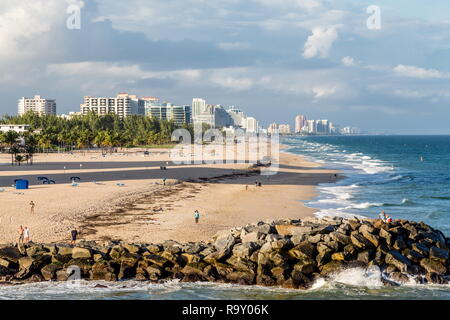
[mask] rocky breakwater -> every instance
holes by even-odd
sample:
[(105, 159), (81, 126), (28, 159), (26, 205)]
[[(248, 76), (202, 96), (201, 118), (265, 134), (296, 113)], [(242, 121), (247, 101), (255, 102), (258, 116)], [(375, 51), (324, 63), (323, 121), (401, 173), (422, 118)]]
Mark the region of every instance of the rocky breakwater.
[(177, 278), (184, 282), (207, 281), (250, 285), (279, 286), (290, 288), (309, 288), (318, 277), (326, 278), (346, 268), (366, 268), (376, 266), (380, 268), (385, 285), (396, 285), (413, 279), (419, 283), (448, 283), (450, 276), (449, 250), (450, 240), (441, 232), (423, 223), (400, 220), (387, 224), (380, 220), (328, 218), (310, 218), (301, 220), (282, 220), (261, 222), (221, 232), (215, 235), (211, 241), (206, 243), (180, 243), (172, 241), (156, 244), (130, 244), (118, 242), (95, 243), (91, 242), (80, 242), (75, 248), (62, 244), (43, 244), (9, 245), (0, 247), (0, 280), (8, 283), (74, 279), (72, 273), (78, 274), (80, 279), (113, 281), (129, 279), (159, 282)]

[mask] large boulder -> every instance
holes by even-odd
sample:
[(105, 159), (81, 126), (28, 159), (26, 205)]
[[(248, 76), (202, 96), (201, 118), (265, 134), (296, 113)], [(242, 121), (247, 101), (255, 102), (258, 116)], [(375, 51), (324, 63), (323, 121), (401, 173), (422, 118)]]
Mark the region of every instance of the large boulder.
[(355, 231), (353, 231), (350, 236), (351, 241), (353, 245), (355, 245), (357, 248), (364, 249), (368, 248), (373, 247), (373, 244), (361, 234), (359, 232)]
[(95, 263), (92, 267), (90, 271), (90, 279), (93, 280), (115, 281), (117, 278), (114, 265), (112, 262), (103, 260)]
[(391, 264), (397, 267), (400, 271), (405, 272), (407, 272), (407, 268), (411, 266), (411, 261), (404, 256), (399, 252), (395, 250), (392, 250), (386, 254), (386, 258), (385, 259), (387, 264)]
[(57, 271), (62, 269), (64, 267), (60, 264), (53, 263), (45, 266), (41, 269), (41, 274), (45, 281), (55, 280), (56, 278), (56, 273)]
[(286, 224), (284, 225), (276, 225), (275, 227), (278, 234), (284, 236), (291, 236), (295, 235), (304, 234), (310, 232), (313, 228), (309, 226), (305, 226), (293, 225)]
[(440, 262), (438, 260), (428, 259), (430, 258), (426, 258), (421, 260), (420, 264), (427, 272), (431, 273), (435, 273), (439, 275), (442, 275), (446, 273), (447, 272), (447, 268)]
[(320, 274), (324, 276), (329, 276), (336, 273), (340, 272), (343, 268), (344, 267), (344, 263), (341, 261), (332, 261), (324, 265), (320, 268)]
[(299, 244), (293, 248), (289, 250), (289, 255), (290, 255), (296, 259), (314, 259), (317, 253), (316, 247), (310, 242), (308, 241), (304, 241)]
[(92, 252), (90, 249), (78, 247), (74, 247), (72, 251), (72, 258), (75, 259), (88, 259), (92, 258)]
[(0, 248), (0, 258), (16, 263), (18, 263), (19, 260), (22, 256), (18, 248), (14, 247), (2, 247), (4, 248)]
[(448, 249), (443, 249), (435, 247), (431, 247), (430, 250), (430, 258), (436, 260), (437, 260), (445, 264), (449, 259), (449, 253)]

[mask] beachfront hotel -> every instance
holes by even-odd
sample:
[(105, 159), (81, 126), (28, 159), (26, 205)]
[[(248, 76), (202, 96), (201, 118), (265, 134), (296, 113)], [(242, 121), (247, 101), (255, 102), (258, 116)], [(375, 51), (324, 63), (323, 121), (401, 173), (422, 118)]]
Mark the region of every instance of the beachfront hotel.
[(120, 93), (115, 97), (100, 97), (84, 96), (84, 103), (80, 105), (80, 112), (82, 115), (86, 115), (91, 112), (100, 115), (115, 114), (122, 118), (131, 115), (145, 115), (145, 104), (144, 100), (140, 99), (135, 95), (133, 95), (126, 93)]
[(182, 106), (176, 106), (171, 103), (167, 102), (161, 102), (156, 98), (142, 98), (145, 102), (145, 114), (150, 117), (165, 121), (173, 121), (176, 125), (191, 124), (191, 107), (186, 105)]
[(18, 106), (18, 115), (22, 115), (28, 112), (34, 112), (40, 115), (56, 115), (56, 101), (51, 99), (45, 99), (39, 95), (35, 95), (34, 98), (29, 98), (23, 97), (19, 99)]

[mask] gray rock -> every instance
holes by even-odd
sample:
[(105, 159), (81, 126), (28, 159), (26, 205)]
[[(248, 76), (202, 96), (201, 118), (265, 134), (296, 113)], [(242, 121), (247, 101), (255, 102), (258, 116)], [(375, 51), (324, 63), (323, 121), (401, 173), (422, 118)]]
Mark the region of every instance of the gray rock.
[(411, 261), (404, 256), (399, 252), (395, 250), (393, 250), (388, 253), (387, 254), (385, 259), (387, 264), (391, 264), (397, 267), (400, 271), (405, 272), (406, 272), (408, 267), (411, 266)]

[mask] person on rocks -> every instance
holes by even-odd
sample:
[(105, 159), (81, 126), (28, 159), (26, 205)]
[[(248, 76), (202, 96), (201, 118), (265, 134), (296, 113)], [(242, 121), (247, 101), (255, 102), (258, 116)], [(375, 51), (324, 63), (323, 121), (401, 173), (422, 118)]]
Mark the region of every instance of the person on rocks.
[(22, 225), (20, 226), (18, 231), (19, 235), (18, 243), (23, 243), (24, 241), (24, 229)]
[(194, 216), (195, 222), (196, 223), (198, 223), (200, 216), (199, 212), (197, 211), (199, 210), (195, 210)]
[(393, 221), (391, 217), (388, 215), (386, 215), (386, 219), (385, 222), (387, 223), (391, 223)]
[(379, 218), (384, 222), (386, 222), (387, 218), (387, 216), (384, 210), (382, 210), (379, 215)]
[(78, 229), (77, 231), (74, 227), (71, 231), (71, 245), (75, 245), (77, 239), (78, 233)]

